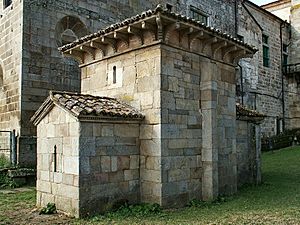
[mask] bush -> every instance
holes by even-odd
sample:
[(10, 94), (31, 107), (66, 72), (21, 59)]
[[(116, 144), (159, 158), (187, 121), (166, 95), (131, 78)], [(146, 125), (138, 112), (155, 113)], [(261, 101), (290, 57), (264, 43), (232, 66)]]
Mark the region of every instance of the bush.
[(16, 188), (20, 186), (5, 173), (4, 172), (0, 172), (0, 188)]
[(9, 160), (4, 154), (0, 154), (0, 168), (4, 168), (12, 166), (11, 165), (11, 164)]
[(261, 141), (261, 147), (262, 151), (266, 151), (275, 150), (292, 146), (295, 141), (295, 137), (296, 138), (296, 142), (300, 142), (300, 129), (293, 129), (291, 130), (287, 130), (281, 134), (269, 137), (263, 137)]
[(42, 214), (52, 214), (57, 213), (56, 206), (54, 203), (48, 203), (46, 207), (42, 208), (39, 214), (41, 215)]

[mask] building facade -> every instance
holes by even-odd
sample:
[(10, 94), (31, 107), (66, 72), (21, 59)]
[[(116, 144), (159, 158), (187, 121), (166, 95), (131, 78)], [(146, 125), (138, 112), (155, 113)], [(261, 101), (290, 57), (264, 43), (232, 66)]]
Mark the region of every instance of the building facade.
[(258, 50), (251, 46), (217, 29), (159, 6), (153, 10), (147, 11), (73, 42), (60, 48), (65, 55), (76, 59), (80, 64), (81, 72), (81, 93), (59, 92), (53, 91), (34, 116), (32, 120), (38, 128), (37, 185), (37, 204), (42, 207), (47, 202), (54, 202), (61, 209), (78, 217), (106, 211), (121, 202), (138, 203), (142, 202), (157, 203), (166, 208), (184, 206), (193, 199), (210, 201), (215, 199), (220, 195), (230, 195), (236, 193), (239, 186), (245, 183), (260, 182), (260, 167), (259, 124), (264, 116), (236, 104), (236, 65), (241, 57), (251, 57)]
[[(36, 140), (36, 128), (30, 123), (29, 119), (47, 96), (49, 90), (57, 90), (80, 91), (80, 74), (76, 62), (63, 57), (56, 48), (73, 41), (79, 37), (142, 11), (154, 7), (162, 1), (149, 1), (133, 0), (125, 3), (121, 1), (96, 1), (92, 2), (86, 1), (63, 1), (46, 1), (40, 0), (30, 1), (26, 0), (18, 1), (3, 0), (0, 6), (0, 70), (2, 89), (1, 99), (0, 128), (6, 131), (16, 130), (18, 138), (18, 164), (35, 164)], [(216, 1), (187, 1), (183, 2), (169, 1), (170, 6), (173, 5), (173, 10), (193, 16), (228, 33), (233, 34), (235, 29), (234, 25), (235, 5), (234, 1), (230, 1), (222, 6)], [(228, 12), (228, 18), (221, 17)], [(121, 9), (120, 13), (116, 14), (117, 9)]]
[[(285, 128), (296, 126), (292, 119), (297, 117), (297, 94), (292, 100), (290, 89), (293, 85), (289, 85), (286, 76), (283, 77), (281, 63), (285, 55), (289, 55), (289, 61), (292, 62), (293, 55), (288, 54), (294, 51), (287, 51), (292, 48), (290, 44), (290, 25), (280, 18), (257, 6), (248, 1), (222, 1), (218, 0), (208, 1), (177, 1), (173, 0), (165, 1), (153, 0), (149, 1), (133, 0), (126, 2), (114, 0), (105, 2), (101, 1), (56, 1), (30, 0), (15, 1), (3, 0), (0, 10), (0, 73), (2, 86), (0, 118), (0, 129), (5, 130), (16, 130), (18, 135), (18, 163), (23, 164), (34, 164), (36, 148), (36, 129), (29, 119), (47, 96), (49, 90), (81, 91), (80, 72), (76, 62), (63, 56), (58, 52), (57, 48), (73, 41), (79, 37), (92, 32), (145, 10), (153, 8), (159, 3), (167, 6), (169, 10), (183, 14), (207, 24), (253, 45), (259, 50), (252, 59), (241, 60), (240, 65), (237, 69), (237, 93), (239, 102), (261, 112), (267, 116), (262, 125), (262, 133), (267, 136), (279, 133)], [(116, 14), (117, 8), (120, 13)], [(296, 43), (296, 39), (292, 42)]]

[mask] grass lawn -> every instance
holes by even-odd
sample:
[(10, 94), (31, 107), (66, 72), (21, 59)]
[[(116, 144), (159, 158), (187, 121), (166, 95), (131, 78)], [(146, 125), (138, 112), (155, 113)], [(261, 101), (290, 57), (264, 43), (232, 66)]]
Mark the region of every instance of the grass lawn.
[[(113, 214), (106, 217), (101, 216), (83, 220), (71, 219), (65, 220), (60, 222), (60, 218), (57, 215), (56, 223), (48, 223), (45, 220), (43, 224), (131, 224), (228, 224), (300, 224), (300, 148), (289, 148), (280, 151), (265, 153), (263, 155), (263, 177), (264, 183), (259, 186), (248, 186), (243, 188), (234, 196), (226, 198), (224, 202), (200, 204), (196, 207), (188, 207), (180, 210), (164, 211), (158, 215), (148, 216), (141, 218), (134, 216), (127, 217), (122, 214)], [(11, 195), (7, 195), (0, 194), (0, 225), (2, 220), (11, 221), (15, 221), (9, 215), (12, 209), (18, 210), (19, 207), (26, 207), (31, 211), (35, 200), (34, 192), (29, 192)], [(14, 225), (19, 223), (10, 223)]]

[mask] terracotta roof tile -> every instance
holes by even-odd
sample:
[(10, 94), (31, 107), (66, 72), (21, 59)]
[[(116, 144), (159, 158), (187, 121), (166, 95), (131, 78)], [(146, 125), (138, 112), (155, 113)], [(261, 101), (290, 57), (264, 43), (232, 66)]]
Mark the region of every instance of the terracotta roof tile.
[(257, 120), (262, 120), (266, 117), (265, 115), (258, 112), (254, 110), (250, 109), (245, 106), (242, 105), (238, 103), (236, 105), (236, 112), (237, 118), (245, 117), (249, 119), (250, 120), (254, 120), (259, 121)]
[(92, 118), (96, 119), (97, 117), (101, 119), (102, 118), (108, 119), (111, 118), (128, 119), (133, 120), (141, 120), (145, 117), (140, 112), (131, 106), (118, 100), (115, 98), (95, 96), (91, 95), (75, 93), (54, 91), (50, 91), (50, 95), (40, 108), (31, 119), (34, 124), (38, 124), (41, 119), (45, 116), (54, 105), (56, 105), (63, 108), (74, 116), (78, 118)]

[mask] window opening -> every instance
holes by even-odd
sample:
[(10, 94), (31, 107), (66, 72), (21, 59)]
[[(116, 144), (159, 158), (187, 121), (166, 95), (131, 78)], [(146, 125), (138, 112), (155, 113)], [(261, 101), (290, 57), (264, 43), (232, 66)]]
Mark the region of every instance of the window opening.
[(116, 84), (116, 66), (114, 66), (113, 69), (113, 84)]
[(269, 67), (270, 65), (270, 60), (269, 45), (269, 38), (268, 36), (263, 34), (262, 36), (263, 48), (263, 66), (265, 67)]
[(12, 4), (12, 0), (4, 0), (3, 4), (4, 8), (4, 9), (11, 5)]
[(53, 157), (54, 165), (54, 172), (57, 172), (57, 147), (55, 144), (54, 149)]
[(201, 10), (193, 6), (190, 6), (191, 16), (192, 18), (205, 24), (206, 25), (208, 25), (208, 16), (204, 14)]
[(288, 45), (284, 44), (283, 45), (283, 60), (282, 64), (285, 65), (289, 64), (288, 63)]

